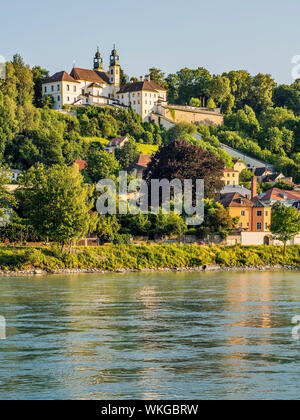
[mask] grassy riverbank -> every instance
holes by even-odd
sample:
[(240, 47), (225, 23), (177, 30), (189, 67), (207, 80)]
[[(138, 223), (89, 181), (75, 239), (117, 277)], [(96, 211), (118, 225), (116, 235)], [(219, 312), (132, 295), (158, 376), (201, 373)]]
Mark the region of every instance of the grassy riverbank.
[(167, 268), (174, 269), (186, 267), (194, 268), (210, 264), (216, 264), (222, 267), (242, 267), (286, 265), (300, 267), (300, 246), (294, 246), (288, 247), (286, 257), (282, 253), (282, 248), (261, 246), (253, 247), (226, 247), (218, 246), (206, 247), (190, 245), (162, 245), (155, 244), (142, 246), (129, 245), (94, 247), (85, 248), (81, 247), (73, 249), (73, 254), (62, 254), (56, 246), (51, 248), (43, 247), (36, 248), (28, 247), (0, 247), (0, 271), (20, 271), (36, 269), (51, 271), (67, 269), (96, 269), (105, 271), (155, 269)]

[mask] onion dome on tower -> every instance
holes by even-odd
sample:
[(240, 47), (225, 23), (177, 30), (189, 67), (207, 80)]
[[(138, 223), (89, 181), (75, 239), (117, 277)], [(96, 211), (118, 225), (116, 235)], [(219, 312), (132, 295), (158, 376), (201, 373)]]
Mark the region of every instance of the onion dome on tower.
[(94, 70), (101, 70), (99, 71), (103, 70), (103, 60), (100, 53), (99, 48), (100, 47), (97, 47), (97, 51), (94, 58)]

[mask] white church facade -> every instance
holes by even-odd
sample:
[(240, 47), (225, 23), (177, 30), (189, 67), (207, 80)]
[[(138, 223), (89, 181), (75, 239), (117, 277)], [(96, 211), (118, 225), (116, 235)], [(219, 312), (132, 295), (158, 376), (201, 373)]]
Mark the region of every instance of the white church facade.
[(45, 80), (42, 87), (44, 97), (51, 95), (53, 98), (53, 108), (57, 110), (62, 109), (65, 105), (74, 106), (103, 106), (107, 105), (131, 108), (141, 116), (144, 121), (148, 120), (152, 112), (154, 112), (158, 102), (166, 102), (167, 91), (151, 80), (149, 76), (141, 77), (140, 82), (130, 82), (121, 87), (120, 84), (121, 71), (118, 54), (115, 47), (111, 53), (109, 71), (105, 72), (103, 68), (103, 61), (98, 48), (94, 58), (94, 64), (93, 69), (85, 69), (74, 67), (70, 74), (65, 71), (58, 72)]
[(54, 102), (53, 108), (57, 110), (62, 109), (64, 105), (75, 106), (110, 105), (114, 104), (120, 84), (120, 72), (119, 57), (115, 48), (111, 52), (109, 72), (105, 72), (103, 68), (103, 61), (98, 48), (94, 60), (94, 66), (92, 70), (74, 67), (69, 75), (66, 71), (58, 72), (45, 80), (42, 87), (44, 96), (52, 95)]
[(53, 99), (53, 108), (57, 110), (63, 109), (66, 105), (74, 107), (91, 106), (112, 106), (121, 107), (125, 109), (132, 109), (139, 114), (144, 122), (153, 121), (167, 128), (169, 128), (180, 122), (184, 122), (207, 125), (212, 124), (219, 125), (223, 123), (223, 116), (218, 109), (212, 109), (175, 105), (171, 105), (167, 103), (167, 91), (155, 82), (151, 80), (150, 76), (141, 77), (139, 81), (132, 81), (121, 86), (121, 68), (118, 54), (114, 46), (110, 56), (110, 64), (108, 72), (104, 71), (102, 58), (98, 47), (94, 58), (93, 69), (85, 69), (74, 67), (69, 75), (66, 71), (61, 71), (46, 79), (42, 86), (43, 94), (44, 98), (51, 95)]

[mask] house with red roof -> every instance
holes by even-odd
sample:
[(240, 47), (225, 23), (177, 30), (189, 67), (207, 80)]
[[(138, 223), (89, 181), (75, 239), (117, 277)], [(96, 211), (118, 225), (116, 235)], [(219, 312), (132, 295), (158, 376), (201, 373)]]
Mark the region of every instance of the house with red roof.
[(111, 139), (108, 146), (107, 146), (105, 150), (109, 153), (113, 153), (116, 149), (120, 149), (124, 147), (125, 143), (129, 141), (130, 140), (128, 136), (122, 136), (124, 137), (119, 137)]
[(141, 154), (130, 166), (128, 169), (128, 170), (131, 174), (137, 178), (143, 178), (144, 171), (146, 170), (148, 166), (151, 161), (152, 156), (150, 155), (145, 155)]
[(272, 188), (267, 191), (259, 195), (259, 200), (262, 202), (267, 204), (271, 206), (276, 203), (279, 202), (284, 204), (287, 206), (293, 206), (294, 203), (300, 200), (300, 191), (288, 190), (284, 190), (277, 188)]

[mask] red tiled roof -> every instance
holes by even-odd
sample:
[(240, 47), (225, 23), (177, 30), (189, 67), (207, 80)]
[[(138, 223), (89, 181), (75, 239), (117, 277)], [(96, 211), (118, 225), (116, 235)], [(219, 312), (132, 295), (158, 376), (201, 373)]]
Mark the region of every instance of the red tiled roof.
[[(295, 201), (300, 200), (300, 191), (296, 191), (282, 190), (278, 188), (272, 188), (264, 193), (260, 198), (260, 201), (282, 200), (288, 199), (287, 200)], [(284, 195), (285, 196), (287, 197), (285, 199)]]
[(105, 83), (107, 84), (107, 74), (103, 72), (94, 71), (94, 70), (85, 69), (77, 68), (73, 68), (70, 74), (73, 78), (77, 80), (82, 80), (97, 83), (101, 83), (101, 84)]
[(110, 140), (110, 144), (109, 145), (110, 147), (120, 145), (127, 139), (129, 138), (126, 136), (125, 136), (118, 138), (114, 138)]
[(121, 87), (118, 93), (123, 93), (141, 91), (149, 91), (153, 92), (158, 93), (158, 91), (165, 91), (167, 90), (163, 88), (153, 81), (143, 80), (145, 81), (136, 82), (132, 82), (128, 83)]
[(253, 207), (254, 203), (240, 194), (238, 193), (229, 193), (221, 196), (221, 198), (217, 201), (220, 203), (225, 207)]
[(74, 83), (79, 83), (71, 76), (65, 71), (61, 71), (56, 73), (52, 76), (45, 79), (44, 83), (52, 83), (62, 81), (68, 81)]
[(87, 166), (87, 161), (85, 160), (76, 160), (71, 164), (74, 165), (74, 164), (78, 165), (80, 171), (85, 169)]
[(142, 154), (130, 165), (129, 170), (140, 169), (146, 169), (148, 166), (151, 160), (152, 156), (150, 155), (144, 155)]

